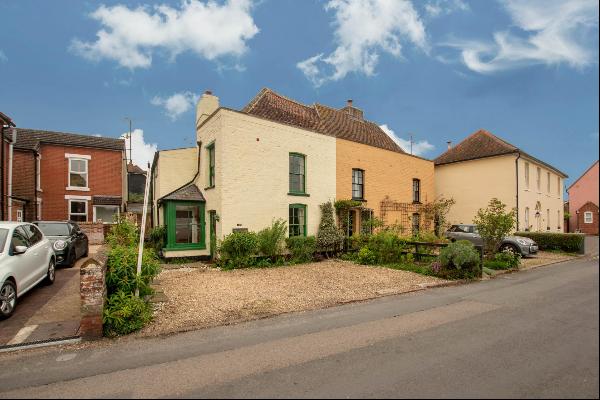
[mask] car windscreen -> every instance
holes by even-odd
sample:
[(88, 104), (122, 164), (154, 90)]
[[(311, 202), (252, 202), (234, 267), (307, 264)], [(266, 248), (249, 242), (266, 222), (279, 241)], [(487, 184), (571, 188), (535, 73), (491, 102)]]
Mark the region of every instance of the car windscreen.
[(70, 236), (70, 229), (69, 224), (65, 223), (37, 223), (38, 228), (47, 236)]
[(2, 253), (5, 246), (7, 235), (8, 237), (8, 231), (9, 230), (0, 228), (0, 253)]

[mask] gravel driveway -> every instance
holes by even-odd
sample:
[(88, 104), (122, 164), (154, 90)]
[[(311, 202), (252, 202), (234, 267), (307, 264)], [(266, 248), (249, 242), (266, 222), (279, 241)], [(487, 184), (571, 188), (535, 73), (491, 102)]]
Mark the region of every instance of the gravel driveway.
[(344, 303), (411, 291), (431, 285), (441, 284), (448, 281), (410, 272), (379, 267), (364, 266), (341, 260), (330, 260), (321, 262), (274, 268), (221, 271), (214, 268), (186, 268), (163, 271), (158, 277), (161, 288), (169, 300), (156, 310), (154, 322), (138, 334), (151, 335), (238, 322), (290, 312), (317, 309)]

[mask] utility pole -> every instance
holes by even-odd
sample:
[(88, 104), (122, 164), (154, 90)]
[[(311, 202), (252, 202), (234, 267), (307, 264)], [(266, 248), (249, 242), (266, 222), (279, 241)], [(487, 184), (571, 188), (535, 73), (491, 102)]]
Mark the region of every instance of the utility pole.
[(128, 136), (129, 140), (129, 163), (133, 164), (132, 159), (132, 120), (128, 117), (124, 117), (126, 118), (124, 119), (129, 121), (129, 132)]

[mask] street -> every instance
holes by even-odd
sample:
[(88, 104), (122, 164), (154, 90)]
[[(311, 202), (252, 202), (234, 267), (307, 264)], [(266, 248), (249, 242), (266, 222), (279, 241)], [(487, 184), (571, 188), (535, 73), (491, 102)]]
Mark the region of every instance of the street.
[(598, 303), (598, 260), (595, 256), (499, 277), (493, 280), (465, 285), (433, 289), (322, 310), (293, 314), (241, 324), (148, 339), (125, 339), (97, 344), (79, 350), (68, 347), (0, 355), (0, 398), (25, 397), (207, 397), (339, 397), (510, 397), (597, 398), (599, 394)]

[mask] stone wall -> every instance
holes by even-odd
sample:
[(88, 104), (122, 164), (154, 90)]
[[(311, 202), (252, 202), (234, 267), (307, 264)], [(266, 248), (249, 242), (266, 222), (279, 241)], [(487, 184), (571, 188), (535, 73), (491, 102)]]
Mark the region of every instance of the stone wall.
[(83, 232), (88, 236), (88, 240), (90, 245), (96, 245), (103, 244), (105, 236), (104, 227), (104, 223), (89, 223), (79, 222), (78, 224)]
[(80, 268), (80, 288), (81, 310), (80, 336), (85, 339), (101, 338), (103, 334), (102, 316), (106, 296), (106, 280), (105, 282), (107, 257), (106, 248), (104, 247), (97, 252), (95, 256), (87, 260)]

